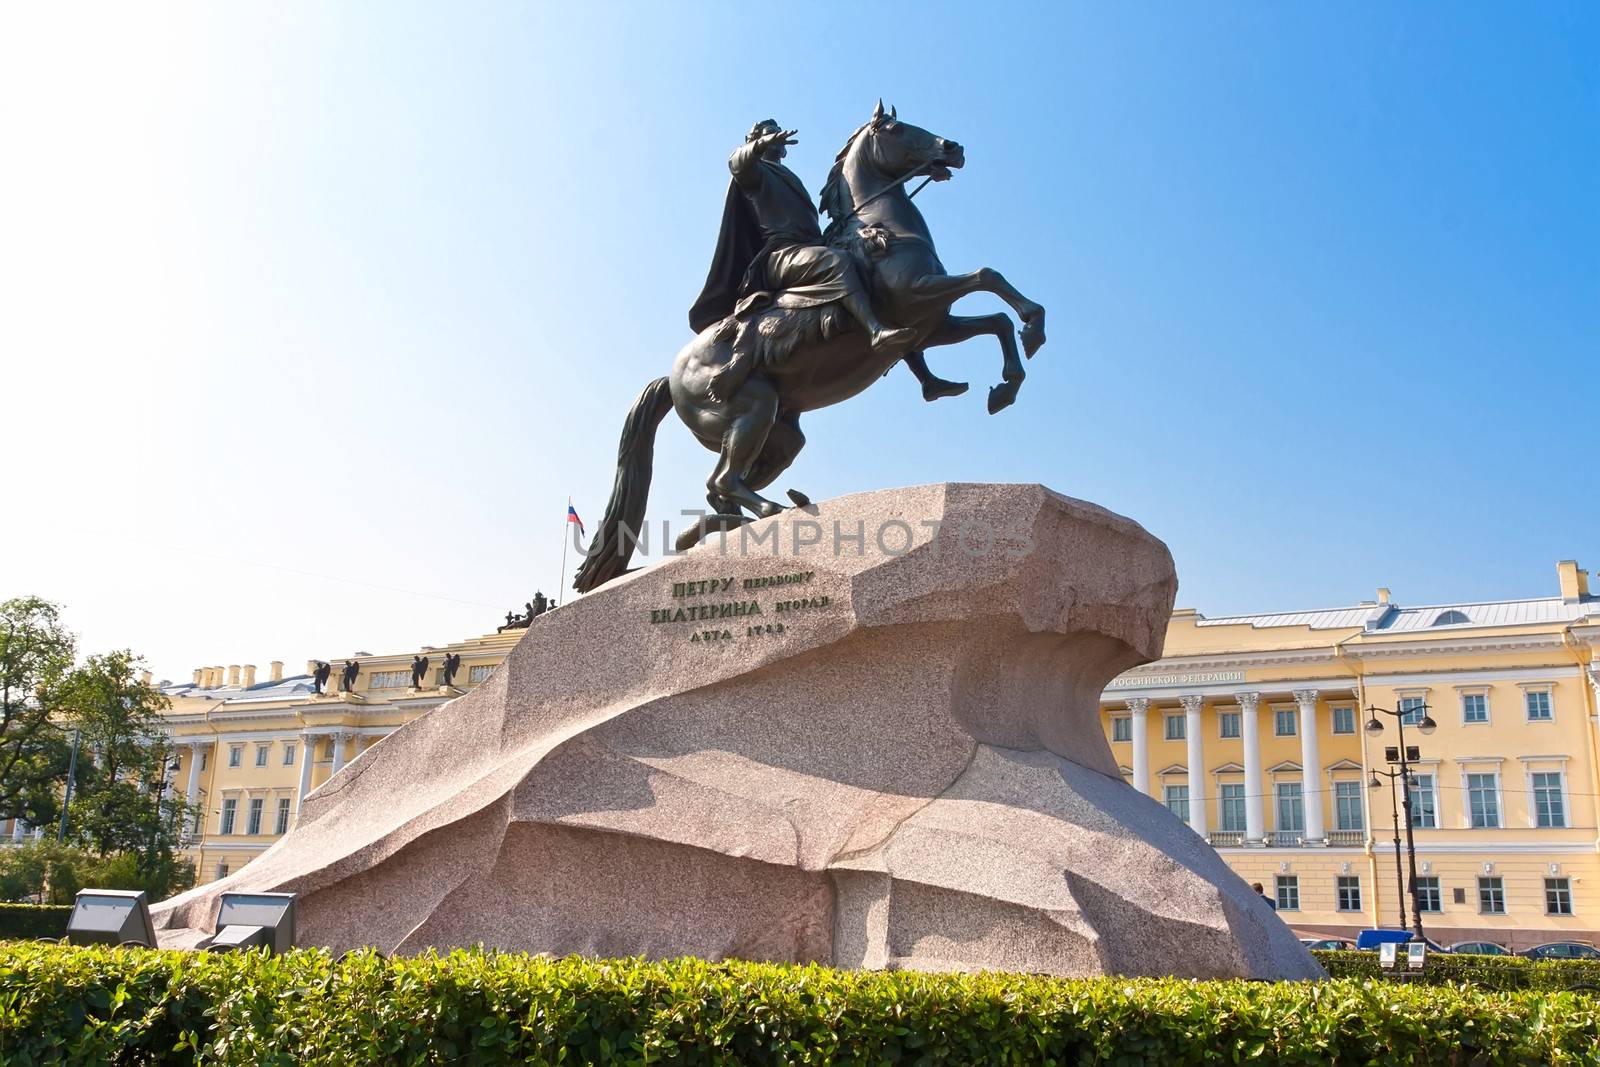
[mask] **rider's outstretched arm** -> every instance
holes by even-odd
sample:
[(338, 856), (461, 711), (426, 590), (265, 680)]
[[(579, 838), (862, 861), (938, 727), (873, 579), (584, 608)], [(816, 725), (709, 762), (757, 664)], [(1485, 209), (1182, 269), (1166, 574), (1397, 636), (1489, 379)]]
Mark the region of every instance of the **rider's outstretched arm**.
[(760, 140), (740, 145), (729, 158), (729, 167), (734, 179), (743, 190), (753, 191), (760, 185), (761, 174), (758, 166), (764, 146)]

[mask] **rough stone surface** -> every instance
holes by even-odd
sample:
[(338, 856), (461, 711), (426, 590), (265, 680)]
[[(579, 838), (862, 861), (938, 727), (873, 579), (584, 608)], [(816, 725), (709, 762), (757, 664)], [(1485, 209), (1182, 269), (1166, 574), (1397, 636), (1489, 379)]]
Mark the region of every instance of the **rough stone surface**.
[[(1285, 925), (1184, 823), (1122, 781), (1099, 723), (1098, 694), (1116, 673), (1159, 656), (1177, 582), (1167, 548), (1132, 521), (1034, 485), (943, 484), (849, 496), (767, 520), (620, 579), (539, 618), (488, 681), (395, 732), (306, 798), (297, 827), (245, 869), (153, 908), (163, 944), (189, 943), (212, 929), (223, 890), (298, 892), (299, 943), (406, 953), (478, 943), (534, 952), (816, 961), (855, 967), (1302, 978), (1322, 973)], [(762, 614), (702, 622), (652, 622), (652, 610), (755, 600)], [(674, 597), (674, 584), (729, 579), (727, 591)], [(809, 572), (805, 582), (745, 590), (743, 580)]]

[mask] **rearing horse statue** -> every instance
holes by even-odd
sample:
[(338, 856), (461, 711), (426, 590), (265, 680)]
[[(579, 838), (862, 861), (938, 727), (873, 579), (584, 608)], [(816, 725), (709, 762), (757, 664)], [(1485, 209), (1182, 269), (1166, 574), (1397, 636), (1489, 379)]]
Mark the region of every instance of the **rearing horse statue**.
[[(711, 531), (779, 513), (785, 506), (760, 495), (794, 460), (805, 443), (798, 416), (853, 397), (872, 385), (904, 357), (988, 333), (998, 340), (1003, 356), (1002, 379), (989, 393), (988, 410), (993, 414), (1012, 403), (1025, 376), (1021, 354), (1031, 357), (1044, 342), (1045, 308), (1025, 297), (991, 267), (951, 276), (939, 261), (928, 226), (906, 190), (908, 180), (923, 174), (940, 181), (965, 164), (961, 145), (899, 120), (879, 102), (869, 122), (857, 129), (840, 152), (820, 197), (829, 218), (828, 243), (851, 250), (871, 283), (874, 307), (883, 321), (915, 330), (909, 345), (872, 347), (868, 337), (833, 306), (792, 308), (769, 305), (734, 315), (699, 332), (677, 355), (670, 374), (646, 385), (623, 424), (613, 492), (573, 587), (584, 593), (627, 571), (645, 513), (656, 430), (670, 407), (719, 461), (707, 484), (712, 513), (678, 542), (681, 549)], [(1020, 352), (1013, 322), (1008, 315), (960, 316), (949, 314), (954, 301), (981, 290), (1001, 297), (1022, 319)], [(727, 373), (740, 340), (755, 365), (729, 390)], [(789, 492), (796, 504), (808, 503), (802, 494)]]

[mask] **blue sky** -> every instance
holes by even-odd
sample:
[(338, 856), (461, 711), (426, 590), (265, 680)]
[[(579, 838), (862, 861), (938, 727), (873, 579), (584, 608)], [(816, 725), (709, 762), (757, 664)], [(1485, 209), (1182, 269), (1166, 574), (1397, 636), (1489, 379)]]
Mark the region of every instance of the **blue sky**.
[[(783, 481), (814, 496), (940, 480), (1038, 481), (1133, 516), (1172, 545), (1182, 580), (1179, 602), (1209, 614), (1352, 603), (1389, 584), (1401, 603), (1552, 594), (1557, 558), (1600, 564), (1600, 473), (1592, 453), (1600, 312), (1600, 13), (1591, 5), (1055, 5), (959, 4), (288, 5), (68, 11), (11, 7), (0, 17), (0, 233), (0, 347), (7, 365), (12, 482), (0, 535), (0, 595), (34, 592), (63, 601), (88, 647), (134, 646), (174, 678), (204, 664), (404, 650), (488, 630), (503, 610), (556, 583), (567, 494), (591, 522), (603, 510), (621, 418), (639, 388), (669, 368), (711, 253), (731, 150), (754, 120), (771, 116), (801, 132), (790, 162), (815, 192), (835, 151), (880, 95), (910, 121), (965, 144), (968, 168), (919, 198), (951, 270), (993, 265), (1050, 310), (1050, 335), (1014, 408), (990, 418), (981, 397), (999, 371), (992, 340), (933, 352), (935, 370), (974, 381), (968, 397), (926, 405), (903, 369), (851, 403), (806, 417), (809, 447)], [(652, 514), (700, 505), (712, 459), (670, 418), (659, 440)]]

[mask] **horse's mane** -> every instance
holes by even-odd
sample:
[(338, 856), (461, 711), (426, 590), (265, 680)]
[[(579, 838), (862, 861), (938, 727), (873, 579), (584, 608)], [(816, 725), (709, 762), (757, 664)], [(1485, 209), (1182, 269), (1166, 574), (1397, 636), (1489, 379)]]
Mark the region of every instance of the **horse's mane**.
[(852, 133), (838, 154), (821, 191), (819, 198), (821, 211), (827, 214), (832, 222), (838, 223), (849, 211), (846, 201), (846, 192), (842, 174), (842, 165), (858, 138), (873, 124), (869, 121)]

